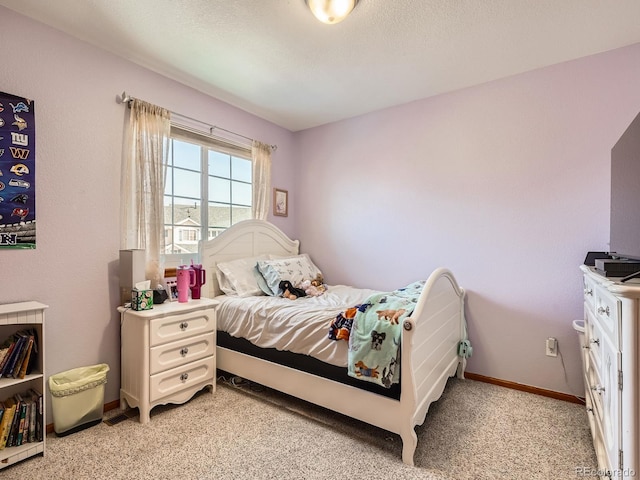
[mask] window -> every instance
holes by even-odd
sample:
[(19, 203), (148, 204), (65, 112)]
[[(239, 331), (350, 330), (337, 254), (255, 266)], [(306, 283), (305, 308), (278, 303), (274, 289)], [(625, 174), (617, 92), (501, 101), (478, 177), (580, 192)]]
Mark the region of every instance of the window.
[(170, 147), (166, 174), (164, 198), (165, 262), (168, 266), (187, 263), (192, 259), (197, 262), (200, 239), (212, 239), (231, 225), (252, 217), (252, 171), (251, 152), (249, 147), (241, 147), (172, 126)]

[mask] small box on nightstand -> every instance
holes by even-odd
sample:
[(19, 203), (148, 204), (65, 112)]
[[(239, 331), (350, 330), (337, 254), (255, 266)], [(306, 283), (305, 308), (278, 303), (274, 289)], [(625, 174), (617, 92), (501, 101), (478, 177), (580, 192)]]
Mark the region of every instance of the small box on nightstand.
[(131, 306), (133, 310), (138, 311), (144, 310), (148, 310), (153, 308), (153, 290), (149, 289), (150, 290), (132, 290), (131, 293), (132, 298), (131, 302)]

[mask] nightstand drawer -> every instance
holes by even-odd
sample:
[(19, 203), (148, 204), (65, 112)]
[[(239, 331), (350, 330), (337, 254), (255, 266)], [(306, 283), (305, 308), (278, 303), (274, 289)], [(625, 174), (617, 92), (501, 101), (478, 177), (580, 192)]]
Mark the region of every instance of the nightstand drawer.
[(215, 330), (215, 309), (205, 309), (151, 320), (150, 325), (150, 345), (154, 346), (186, 338)]
[(189, 363), (214, 354), (216, 345), (215, 336), (215, 332), (212, 332), (154, 347), (150, 349), (150, 373), (154, 374)]
[(206, 358), (184, 365), (150, 377), (150, 401), (153, 402), (162, 398), (189, 388), (191, 386), (213, 379), (215, 375), (215, 368), (214, 355)]

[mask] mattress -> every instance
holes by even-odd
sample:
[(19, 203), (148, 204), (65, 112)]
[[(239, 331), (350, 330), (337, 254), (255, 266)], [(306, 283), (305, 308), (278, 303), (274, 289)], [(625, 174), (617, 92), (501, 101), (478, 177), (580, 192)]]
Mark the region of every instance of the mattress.
[(347, 367), (348, 342), (342, 340), (335, 341), (328, 338), (330, 324), (340, 312), (363, 302), (370, 296), (379, 292), (375, 290), (358, 288), (342, 285), (329, 286), (324, 294), (316, 297), (302, 297), (295, 300), (291, 300), (279, 297), (261, 296), (239, 298), (223, 295), (216, 297), (220, 302), (217, 312), (217, 329), (237, 338), (244, 338), (257, 347), (307, 355), (328, 364), (340, 367)]

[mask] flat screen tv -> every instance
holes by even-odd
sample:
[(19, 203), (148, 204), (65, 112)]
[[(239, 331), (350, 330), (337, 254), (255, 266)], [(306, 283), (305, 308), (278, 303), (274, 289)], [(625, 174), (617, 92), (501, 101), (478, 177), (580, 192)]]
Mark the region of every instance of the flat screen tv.
[(610, 224), (610, 253), (623, 259), (640, 260), (640, 115), (639, 113), (612, 149), (611, 156), (611, 201)]

